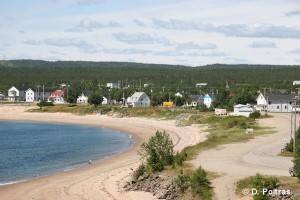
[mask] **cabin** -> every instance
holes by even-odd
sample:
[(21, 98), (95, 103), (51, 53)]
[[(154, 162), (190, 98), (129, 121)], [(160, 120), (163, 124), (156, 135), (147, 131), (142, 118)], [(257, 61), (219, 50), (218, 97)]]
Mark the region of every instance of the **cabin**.
[(253, 114), (253, 107), (252, 109), (250, 105), (248, 105), (238, 104), (234, 106), (234, 111), (233, 115), (236, 116), (242, 116), (249, 117), (252, 112)]
[(35, 96), (35, 92), (30, 88), (28, 88), (25, 92), (25, 101), (28, 102), (32, 102), (36, 99), (34, 98)]
[(128, 107), (150, 107), (150, 97), (144, 92), (135, 92), (132, 96), (128, 97), (127, 102)]
[(179, 97), (182, 98), (184, 96), (179, 92), (178, 91), (175, 95), (175, 97)]

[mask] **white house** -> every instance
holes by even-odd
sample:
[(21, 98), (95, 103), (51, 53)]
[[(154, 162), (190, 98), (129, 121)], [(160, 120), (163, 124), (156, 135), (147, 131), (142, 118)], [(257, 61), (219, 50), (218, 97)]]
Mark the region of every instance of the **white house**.
[(88, 102), (89, 92), (87, 91), (82, 91), (81, 95), (79, 97), (78, 95), (77, 102), (77, 103), (82, 104), (87, 104)]
[(253, 112), (253, 108), (249, 107), (251, 106), (249, 105), (238, 104), (234, 106), (234, 111), (233, 115), (238, 116), (244, 116), (249, 117), (249, 115)]
[(269, 112), (291, 112), (294, 101), (296, 95), (294, 94), (266, 94), (265, 98), (262, 93), (257, 97), (256, 101), (257, 101), (256, 109), (259, 110), (265, 110)]
[(263, 94), (261, 92), (258, 97), (256, 99), (257, 105), (255, 107), (256, 110), (261, 111), (266, 110), (267, 108), (267, 101)]
[(102, 106), (103, 105), (107, 105), (108, 103), (108, 99), (107, 98), (103, 96)]
[(26, 90), (25, 93), (25, 97), (26, 97), (25, 101), (28, 102), (33, 102), (34, 100), (35, 95), (33, 94), (35, 94), (33, 90), (30, 88)]
[(210, 96), (211, 95), (206, 94), (203, 99), (204, 100), (203, 104), (208, 108), (210, 108), (211, 107), (212, 99)]
[(184, 96), (179, 92), (178, 92), (174, 95), (177, 97), (178, 97), (182, 98)]
[(300, 81), (293, 81), (293, 85), (300, 85)]
[(22, 101), (33, 102), (34, 100), (34, 92), (31, 88), (27, 86), (23, 87), (16, 87), (12, 86), (8, 91), (8, 100), (11, 101)]
[(127, 105), (131, 107), (150, 107), (150, 98), (146, 93), (142, 92), (135, 92), (132, 96), (128, 97), (127, 101)]
[(52, 92), (50, 96), (49, 95), (49, 100), (47, 101), (53, 101), (53, 103), (57, 103), (59, 104), (64, 103), (64, 95), (65, 91), (63, 90), (57, 90), (53, 92)]
[(106, 87), (111, 88), (119, 88), (120, 86), (118, 82), (110, 82), (112, 83), (107, 83)]
[(16, 87), (12, 86), (8, 91), (8, 100), (11, 101), (19, 101), (19, 91)]

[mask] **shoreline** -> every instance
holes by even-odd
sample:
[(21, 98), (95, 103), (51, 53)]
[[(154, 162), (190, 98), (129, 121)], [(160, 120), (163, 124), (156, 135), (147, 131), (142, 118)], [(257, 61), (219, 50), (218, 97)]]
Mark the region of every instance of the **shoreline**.
[(23, 182), (7, 185), (0, 186), (0, 199), (68, 199), (117, 199), (155, 199), (152, 194), (145, 192), (126, 192), (122, 190), (122, 185), (129, 181), (132, 171), (137, 168), (140, 163), (140, 158), (137, 153), (142, 142), (147, 141), (157, 130), (161, 131), (165, 130), (170, 136), (173, 141), (176, 151), (180, 151), (185, 147), (198, 143), (206, 139), (206, 133), (201, 133), (201, 129), (195, 126), (183, 127), (176, 126), (174, 121), (170, 121), (140, 118), (116, 118), (107, 116), (93, 115), (78, 116), (67, 113), (36, 113), (24, 112), (33, 107), (11, 106), (4, 106), (0, 108), (0, 120), (13, 121), (26, 121), (83, 125), (100, 127), (122, 132), (134, 136), (134, 141), (131, 148), (121, 153), (93, 164), (43, 177), (39, 177)]
[(2, 186), (15, 184), (45, 177), (50, 176), (68, 171), (75, 170), (81, 168), (83, 168), (91, 164), (98, 164), (104, 161), (105, 160), (111, 159), (127, 151), (128, 151), (134, 147), (136, 142), (136, 137), (124, 132), (118, 130), (114, 130), (109, 128), (104, 127), (81, 124), (60, 123), (46, 122), (27, 120), (6, 120), (0, 119), (0, 122), (15, 122), (26, 123), (47, 124), (57, 124), (62, 125), (81, 126), (90, 127), (109, 130), (126, 136), (130, 138), (130, 142), (128, 146), (126, 148), (114, 153), (110, 153), (103, 157), (94, 158), (90, 164), (88, 160), (82, 161), (75, 163), (69, 165), (58, 169), (46, 171), (40, 174), (35, 174), (29, 177), (26, 177), (14, 180), (11, 180), (7, 182), (0, 182), (0, 187)]

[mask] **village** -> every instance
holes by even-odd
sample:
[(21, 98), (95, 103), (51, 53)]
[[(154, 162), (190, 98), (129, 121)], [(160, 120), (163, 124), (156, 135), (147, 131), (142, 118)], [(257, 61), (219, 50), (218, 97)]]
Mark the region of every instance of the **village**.
[[(254, 112), (269, 112), (280, 113), (299, 112), (299, 108), (295, 108), (299, 99), (299, 87), (298, 89), (298, 93), (266, 93), (266, 90), (262, 91), (258, 91), (254, 101), (242, 103), (234, 103), (231, 107), (228, 103), (226, 106), (215, 103), (221, 99), (221, 95), (213, 91), (209, 93), (202, 92), (202, 94), (192, 94), (187, 97), (184, 91), (180, 92), (168, 92), (169, 97), (156, 106), (170, 107), (178, 106), (195, 109), (201, 107), (205, 109), (205, 111), (215, 111), (215, 114), (220, 115), (246, 116), (247, 117)], [(64, 83), (59, 85), (59, 89), (55, 90), (39, 86), (40, 87), (20, 86), (22, 87), (13, 86), (9, 89), (6, 96), (2, 93), (0, 93), (0, 101), (3, 103), (37, 103), (41, 101), (50, 102), (54, 104), (66, 104), (70, 103), (67, 99), (68, 95), (71, 95), (69, 91), (70, 85)], [(125, 96), (124, 91), (120, 102), (119, 100), (111, 98), (111, 95), (107, 96), (102, 95), (102, 100), (101, 105), (112, 105), (126, 107), (148, 107), (155, 106), (152, 103), (153, 94), (151, 89), (151, 93), (140, 91), (132, 92), (131, 95)], [(89, 105), (88, 100), (93, 92), (88, 90), (81, 90), (76, 97), (75, 104)], [(105, 84), (108, 91), (116, 90), (120, 90), (121, 88), (119, 81)], [(229, 100), (239, 94), (231, 93), (227, 81), (225, 88), (227, 93), (225, 94)], [(206, 87), (209, 83), (197, 83), (194, 88), (201, 88)], [(293, 86), (300, 85), (300, 81), (293, 81)], [(144, 88), (149, 88), (150, 84), (144, 84)], [(179, 100), (180, 104), (173, 101)]]

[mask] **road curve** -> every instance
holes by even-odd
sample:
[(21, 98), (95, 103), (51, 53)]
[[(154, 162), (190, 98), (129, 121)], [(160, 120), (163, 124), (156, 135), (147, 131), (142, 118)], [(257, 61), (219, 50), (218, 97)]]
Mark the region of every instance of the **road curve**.
[(266, 175), (285, 176), (289, 176), (288, 168), (292, 166), (291, 158), (278, 156), (281, 150), (284, 146), (284, 140), (290, 141), (290, 113), (272, 113), (273, 118), (260, 119), (258, 123), (263, 126), (274, 127), (276, 133), (257, 137), (254, 139), (247, 142), (223, 145), (218, 148), (203, 152), (197, 156), (197, 158), (191, 162), (196, 167), (201, 166), (205, 169), (210, 171), (219, 173), (221, 176), (213, 180), (212, 182), (215, 194), (215, 199), (221, 200), (226, 199), (239, 199), (235, 194), (235, 183), (240, 179), (260, 173)]

